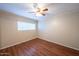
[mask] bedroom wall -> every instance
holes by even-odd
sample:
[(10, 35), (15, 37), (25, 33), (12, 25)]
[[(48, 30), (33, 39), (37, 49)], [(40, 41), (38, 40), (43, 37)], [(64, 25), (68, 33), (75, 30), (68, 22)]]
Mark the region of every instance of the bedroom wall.
[(0, 22), (0, 49), (1, 47), (1, 20)]
[(39, 30), (39, 38), (45, 39), (45, 40), (59, 44), (65, 46), (75, 49), (79, 50), (79, 13), (78, 12), (74, 12), (72, 13), (67, 13), (57, 14), (53, 16), (51, 16), (48, 18), (47, 18), (44, 20), (39, 21), (39, 28), (38, 26)]
[(1, 47), (1, 49), (4, 48), (18, 44), (32, 39), (36, 38), (36, 33), (37, 35), (36, 30), (37, 29), (33, 30), (21, 31), (19, 31), (17, 29), (17, 21), (19, 21), (31, 23), (36, 24), (36, 21), (32, 20), (33, 19), (26, 18), (19, 16), (18, 16), (14, 14), (8, 13), (9, 12), (0, 11), (0, 20), (1, 24), (0, 22), (1, 26), (0, 28), (1, 30), (1, 36), (0, 34), (1, 38), (0, 40), (2, 41), (0, 41)]

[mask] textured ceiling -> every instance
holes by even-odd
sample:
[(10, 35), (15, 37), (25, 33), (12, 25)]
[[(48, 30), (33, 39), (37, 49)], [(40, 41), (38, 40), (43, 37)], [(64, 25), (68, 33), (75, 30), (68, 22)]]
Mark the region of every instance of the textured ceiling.
[(59, 4), (53, 3), (49, 4), (51, 3), (48, 4), (48, 3), (43, 4), (45, 3), (40, 4), (42, 3), (38, 4), (39, 6), (43, 6), (47, 8), (48, 8), (48, 12), (46, 16), (38, 16), (38, 17), (33, 13), (27, 13), (33, 11), (33, 4), (31, 3), (25, 3), (27, 4), (23, 3), (1, 3), (0, 6), (0, 10), (2, 10), (13, 13), (17, 15), (23, 16), (26, 17), (33, 19), (36, 19), (34, 20), (39, 19), (37, 20), (46, 19), (44, 18), (51, 16), (49, 15), (53, 16), (57, 14), (67, 13), (78, 12), (79, 12), (79, 4), (77, 3), (69, 3), (71, 4), (65, 3), (66, 4), (62, 3), (64, 4), (58, 3)]

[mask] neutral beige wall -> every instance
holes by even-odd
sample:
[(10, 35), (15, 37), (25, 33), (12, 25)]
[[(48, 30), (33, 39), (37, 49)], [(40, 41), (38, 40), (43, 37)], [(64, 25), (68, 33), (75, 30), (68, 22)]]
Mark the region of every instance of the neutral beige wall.
[(43, 39), (47, 40), (51, 42), (55, 42), (55, 43), (69, 47), (76, 49), (78, 49), (79, 51), (79, 13), (77, 12), (75, 12), (73, 13), (61, 14), (57, 15), (57, 14), (54, 16), (50, 16), (52, 17), (46, 18), (46, 19), (42, 21), (43, 20), (39, 21), (39, 37)]
[(36, 30), (32, 30), (22, 31), (18, 31), (17, 28), (16, 24), (17, 26), (17, 21), (22, 21), (36, 24), (36, 21), (32, 20), (28, 18), (21, 17), (10, 13), (1, 11), (0, 17), (1, 23), (1, 28), (0, 26), (1, 30), (1, 48), (5, 48), (10, 46), (24, 42), (35, 38), (36, 36)]
[(0, 49), (1, 47), (1, 20), (0, 22)]

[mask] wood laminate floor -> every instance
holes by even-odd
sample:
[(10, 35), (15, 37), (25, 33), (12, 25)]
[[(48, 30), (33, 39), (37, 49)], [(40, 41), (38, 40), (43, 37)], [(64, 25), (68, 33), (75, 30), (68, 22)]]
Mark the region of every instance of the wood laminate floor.
[(38, 39), (34, 39), (27, 42), (25, 42), (21, 44), (16, 45), (2, 50), (0, 50), (0, 55), (5, 55), (8, 56), (6, 55), (13, 56), (79, 56), (79, 51), (68, 48), (57, 44), (53, 43), (40, 39), (36, 38)]

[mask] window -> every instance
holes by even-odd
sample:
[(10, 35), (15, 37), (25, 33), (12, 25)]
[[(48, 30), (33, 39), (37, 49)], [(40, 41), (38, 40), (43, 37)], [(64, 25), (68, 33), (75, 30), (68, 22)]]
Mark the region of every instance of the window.
[(18, 21), (20, 22), (17, 22), (17, 29), (20, 30), (24, 31), (25, 30), (35, 30), (35, 26), (36, 28), (35, 24), (31, 23), (23, 22)]

